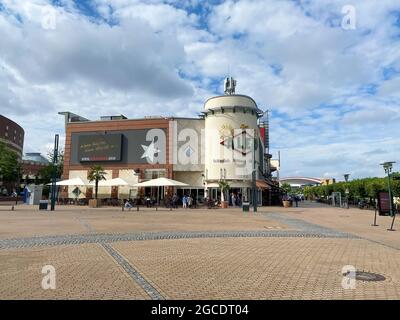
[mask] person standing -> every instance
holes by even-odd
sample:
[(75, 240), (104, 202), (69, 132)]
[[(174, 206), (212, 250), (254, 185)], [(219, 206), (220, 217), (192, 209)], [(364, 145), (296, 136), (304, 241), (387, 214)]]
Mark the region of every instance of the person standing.
[(177, 197), (176, 193), (175, 193), (172, 199), (172, 204), (174, 209), (177, 208), (178, 197)]
[(193, 200), (192, 196), (190, 194), (188, 197), (188, 204), (189, 208), (192, 208)]
[(295, 206), (298, 207), (298, 203), (299, 199), (297, 195), (294, 196)]
[(232, 206), (235, 207), (236, 207), (236, 197), (234, 193), (231, 193)]
[(151, 205), (151, 200), (150, 196), (147, 196), (146, 199), (146, 205), (148, 209)]
[(195, 198), (194, 196), (193, 201), (193, 208), (197, 208), (197, 201), (198, 201), (196, 196)]
[(186, 210), (187, 206), (188, 199), (186, 195), (184, 195), (182, 199), (183, 207), (184, 208), (185, 208)]

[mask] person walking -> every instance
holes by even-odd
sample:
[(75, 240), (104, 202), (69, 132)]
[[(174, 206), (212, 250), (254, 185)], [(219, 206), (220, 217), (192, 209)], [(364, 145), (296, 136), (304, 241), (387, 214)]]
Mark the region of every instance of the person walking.
[(178, 198), (176, 194), (176, 192), (172, 198), (172, 204), (174, 209), (178, 208), (177, 207)]
[(187, 208), (188, 199), (186, 195), (184, 195), (182, 199), (183, 208), (187, 209), (185, 208)]
[(131, 210), (133, 206), (131, 202), (129, 201), (131, 200), (125, 200), (125, 206), (124, 204), (125, 209), (129, 209), (129, 212)]
[(241, 199), (242, 197), (240, 193), (239, 192), (236, 198), (236, 203), (238, 207), (241, 207), (242, 203)]
[(299, 197), (296, 195), (294, 196), (295, 206), (298, 207), (298, 205)]
[(235, 207), (236, 207), (236, 197), (234, 193), (231, 193), (232, 206)]

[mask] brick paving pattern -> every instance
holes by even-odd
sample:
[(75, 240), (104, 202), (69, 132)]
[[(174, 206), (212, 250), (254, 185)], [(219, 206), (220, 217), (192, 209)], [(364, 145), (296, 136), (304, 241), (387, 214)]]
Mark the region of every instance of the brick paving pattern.
[[(260, 208), (258, 213), (242, 213), (240, 209), (212, 210), (203, 209), (174, 211), (147, 209), (140, 211), (122, 212), (117, 208), (90, 209), (79, 207), (60, 207), (54, 212), (39, 212), (37, 208), (20, 206), (13, 212), (5, 210), (0, 211), (0, 299), (260, 299), (400, 299), (400, 242), (397, 232), (386, 232), (389, 217), (378, 217), (379, 227), (370, 227), (374, 214), (365, 210), (335, 208), (314, 204), (300, 203), (300, 208)], [(385, 281), (370, 282), (356, 281), (356, 289), (343, 289), (341, 285), (343, 279), (342, 268), (346, 265), (353, 265), (358, 270), (384, 275)], [(54, 265), (56, 272), (57, 290), (45, 290), (40, 287), (43, 276), (41, 272), (43, 265)]]
[[(125, 273), (123, 269), (113, 261), (104, 249), (100, 245), (85, 244), (78, 246), (65, 246), (16, 250), (0, 250), (0, 299), (150, 299), (145, 291)], [(42, 280), (45, 275), (41, 273), (44, 265), (53, 265), (56, 272), (56, 290), (44, 290), (41, 285)]]
[[(150, 279), (167, 299), (400, 299), (400, 255), (391, 249), (370, 243), (365, 240), (353, 239), (269, 238), (265, 239), (255, 238), (221, 238), (212, 240), (202, 239), (139, 242), (134, 245), (126, 242), (112, 244), (146, 279)], [(343, 278), (341, 272), (344, 265), (353, 265), (358, 270), (374, 272), (385, 276), (386, 280), (382, 282), (368, 282), (356, 281), (356, 289), (343, 289), (341, 285)]]

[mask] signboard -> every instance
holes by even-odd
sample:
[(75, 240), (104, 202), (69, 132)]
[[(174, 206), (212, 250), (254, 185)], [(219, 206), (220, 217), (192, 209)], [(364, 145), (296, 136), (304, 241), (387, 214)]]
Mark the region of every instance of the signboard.
[(122, 164), (166, 164), (166, 160), (167, 152), (166, 147), (167, 143), (166, 134), (166, 129), (162, 128), (154, 128), (150, 129), (134, 129), (119, 131), (110, 131), (106, 134), (102, 132), (73, 132), (71, 135), (71, 165), (78, 165), (83, 163), (96, 162), (118, 162)]
[(385, 215), (383, 216), (390, 215), (390, 204), (389, 193), (387, 192), (379, 192), (378, 195), (378, 205), (379, 215)]
[(94, 162), (101, 161), (99, 162), (110, 161), (120, 161), (121, 159), (122, 134), (94, 134), (92, 135), (85, 135), (79, 136), (78, 149), (78, 158), (80, 162)]

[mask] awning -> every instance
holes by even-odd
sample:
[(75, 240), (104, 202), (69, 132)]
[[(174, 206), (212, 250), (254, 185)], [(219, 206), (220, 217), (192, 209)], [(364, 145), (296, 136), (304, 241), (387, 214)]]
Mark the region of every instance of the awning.
[(262, 189), (269, 189), (271, 188), (265, 181), (261, 180), (256, 180), (256, 187)]

